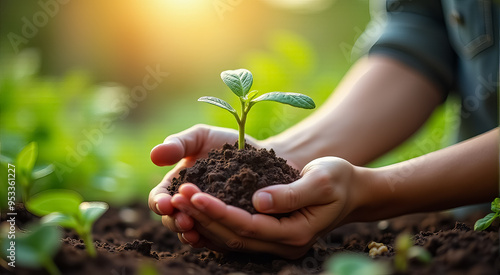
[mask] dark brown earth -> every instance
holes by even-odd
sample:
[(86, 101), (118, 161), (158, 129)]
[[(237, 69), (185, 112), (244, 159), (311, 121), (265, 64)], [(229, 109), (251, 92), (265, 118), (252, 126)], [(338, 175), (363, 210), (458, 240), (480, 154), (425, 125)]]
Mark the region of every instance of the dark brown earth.
[(209, 152), (208, 157), (203, 159), (198, 159), (192, 167), (181, 170), (178, 178), (174, 178), (171, 185), (168, 189), (172, 195), (178, 192), (179, 186), (183, 183), (189, 182), (195, 184), (204, 192), (214, 196), (220, 199), (229, 205), (240, 207), (253, 214), (257, 213), (252, 204), (252, 196), (257, 190), (270, 185), (279, 184), (288, 184), (300, 178), (299, 171), (288, 165), (285, 160), (276, 156), (273, 150), (257, 149), (247, 144), (245, 150), (238, 150), (237, 145), (233, 145), (225, 144), (222, 149), (213, 150)]
[[(367, 244), (372, 241), (381, 242), (388, 246), (389, 251), (374, 260), (391, 264), (394, 258), (394, 238), (403, 231), (411, 234), (416, 245), (422, 246), (432, 253), (433, 259), (429, 265), (411, 262), (409, 271), (405, 274), (500, 274), (498, 222), (484, 232), (471, 231), (472, 223), (486, 213), (477, 212), (459, 221), (448, 213), (435, 213), (412, 215), (381, 222), (349, 224), (334, 230), (318, 241), (305, 256), (297, 260), (284, 260), (273, 256), (235, 253), (223, 254), (203, 249), (193, 249), (179, 242), (176, 235), (167, 230), (153, 213), (143, 203), (121, 208), (112, 207), (96, 222), (93, 233), (98, 254), (97, 258), (88, 258), (83, 243), (73, 231), (65, 231), (61, 249), (55, 257), (55, 262), (63, 274), (183, 274), (271, 274), (288, 275), (318, 274), (322, 272), (325, 261), (332, 256), (342, 252), (352, 252), (368, 255)], [(9, 272), (0, 266), (0, 274), (46, 274), (41, 270), (36, 270), (17, 267)], [(29, 219), (25, 219), (18, 225), (24, 229)], [(1, 221), (7, 220), (4, 214)]]

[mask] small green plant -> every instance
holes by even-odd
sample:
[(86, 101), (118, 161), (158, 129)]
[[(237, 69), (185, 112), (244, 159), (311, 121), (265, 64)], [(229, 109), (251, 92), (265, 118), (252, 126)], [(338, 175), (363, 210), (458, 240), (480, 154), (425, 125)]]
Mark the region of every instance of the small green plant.
[(500, 198), (495, 198), (491, 204), (491, 211), (494, 213), (489, 213), (484, 217), (476, 221), (475, 225), (474, 226), (474, 230), (479, 231), (485, 230), (487, 228), (492, 224), (495, 219), (500, 217)]
[(30, 198), (31, 190), (34, 185), (34, 182), (39, 179), (48, 175), (54, 171), (53, 165), (49, 165), (37, 170), (34, 170), (34, 166), (36, 162), (38, 155), (38, 147), (36, 142), (31, 142), (23, 148), (17, 156), (16, 161), (16, 166), (18, 173), (18, 181), (21, 185), (23, 202), (27, 202)]
[(309, 97), (300, 93), (278, 92), (270, 92), (257, 97), (258, 91), (254, 90), (250, 91), (253, 81), (253, 76), (250, 71), (243, 69), (239, 69), (235, 70), (228, 70), (221, 73), (222, 80), (239, 99), (241, 104), (241, 110), (240, 114), (228, 103), (225, 101), (216, 97), (206, 96), (199, 98), (198, 101), (209, 103), (229, 111), (236, 119), (239, 131), (238, 148), (243, 150), (245, 146), (245, 125), (248, 113), (255, 104), (262, 101), (273, 101), (290, 105), (296, 107), (307, 109), (311, 109), (315, 108), (315, 102)]
[(416, 259), (423, 263), (429, 263), (432, 259), (431, 254), (421, 246), (413, 245), (410, 235), (406, 233), (402, 233), (396, 238), (395, 243), (395, 248), (394, 265), (395, 269), (400, 272), (406, 272), (408, 268), (408, 261), (411, 259)]
[(27, 203), (27, 209), (34, 214), (42, 216), (41, 222), (45, 224), (56, 224), (66, 228), (74, 229), (78, 235), (82, 238), (87, 249), (88, 254), (92, 257), (96, 257), (96, 251), (93, 244), (92, 233), (92, 227), (94, 222), (109, 208), (108, 204), (101, 202), (84, 202), (82, 197), (77, 193), (71, 190), (54, 189), (39, 193), (31, 198)]
[(42, 267), (46, 269), (49, 274), (56, 275), (61, 273), (53, 261), (53, 257), (59, 249), (61, 245), (61, 239), (62, 235), (61, 231), (58, 227), (51, 225), (37, 225), (29, 227), (27, 232), (20, 233), (13, 239), (3, 239), (1, 245), (2, 251), (9, 262), (9, 266), (14, 268), (18, 265), (30, 268), (37, 268)]
[(328, 274), (337, 275), (362, 275), (369, 274), (376, 275), (389, 274), (389, 268), (384, 262), (375, 261), (370, 258), (366, 256), (361, 254), (347, 253), (341, 253), (333, 256), (328, 260), (326, 268)]

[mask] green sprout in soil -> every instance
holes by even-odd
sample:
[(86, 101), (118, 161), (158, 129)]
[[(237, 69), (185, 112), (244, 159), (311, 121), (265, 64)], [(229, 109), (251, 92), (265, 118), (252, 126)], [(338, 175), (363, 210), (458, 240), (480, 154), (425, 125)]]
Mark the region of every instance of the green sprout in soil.
[(476, 222), (474, 226), (474, 230), (479, 231), (485, 230), (487, 228), (492, 224), (494, 220), (500, 217), (500, 198), (495, 198), (491, 204), (491, 211), (494, 212), (488, 214), (484, 217), (476, 221)]
[(402, 233), (396, 238), (395, 243), (395, 247), (394, 266), (397, 271), (402, 272), (406, 272), (408, 269), (408, 264), (410, 259), (416, 259), (424, 264), (429, 263), (432, 259), (431, 254), (421, 246), (414, 245), (410, 235), (406, 233)]
[[(14, 240), (5, 238), (1, 244), (2, 251), (10, 262), (14, 262), (13, 269), (18, 265), (30, 268), (37, 268), (42, 267), (46, 269), (49, 274), (54, 275), (60, 274), (60, 272), (53, 261), (53, 257), (59, 249), (61, 245), (60, 241), (62, 236), (61, 230), (55, 226), (49, 225), (39, 225), (31, 227), (27, 232), (17, 234)], [(11, 255), (10, 251), (15, 251), (14, 255)], [(19, 255), (17, 258), (15, 254)]]
[(22, 189), (22, 194), (23, 202), (27, 202), (30, 198), (30, 194), (35, 181), (50, 174), (54, 171), (53, 165), (49, 165), (37, 170), (34, 169), (35, 164), (38, 156), (38, 147), (36, 142), (31, 142), (23, 148), (17, 156), (16, 160), (16, 164), (18, 179)]
[(209, 103), (229, 111), (236, 119), (239, 131), (238, 148), (243, 150), (245, 147), (245, 124), (249, 110), (257, 103), (263, 101), (273, 101), (290, 105), (296, 107), (307, 109), (311, 109), (315, 108), (315, 102), (309, 97), (300, 93), (280, 92), (272, 92), (263, 94), (257, 97), (258, 91), (254, 90), (250, 91), (253, 81), (253, 76), (251, 72), (245, 69), (238, 69), (236, 70), (228, 70), (221, 73), (222, 80), (239, 99), (241, 104), (241, 110), (240, 114), (228, 103), (225, 101), (216, 97), (206, 96), (199, 98), (198, 101)]
[(109, 207), (105, 202), (83, 202), (83, 198), (77, 193), (71, 190), (54, 189), (39, 193), (30, 199), (27, 203), (27, 209), (34, 214), (42, 217), (41, 222), (45, 224), (56, 224), (65, 228), (74, 229), (78, 235), (82, 238), (87, 249), (88, 254), (94, 258), (97, 254), (93, 244), (92, 231), (93, 224)]
[(333, 256), (327, 262), (326, 269), (328, 273), (326, 274), (337, 275), (354, 275), (369, 274), (376, 275), (389, 274), (390, 268), (383, 262), (379, 261), (375, 261), (368, 257), (362, 254), (348, 253), (340, 253)]

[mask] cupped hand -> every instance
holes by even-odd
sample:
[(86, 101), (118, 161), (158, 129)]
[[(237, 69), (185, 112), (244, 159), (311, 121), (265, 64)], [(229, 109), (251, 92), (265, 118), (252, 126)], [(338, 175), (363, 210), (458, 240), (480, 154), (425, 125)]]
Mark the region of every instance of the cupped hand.
[[(290, 216), (279, 219), (263, 214), (251, 214), (239, 208), (225, 204), (218, 199), (202, 192), (194, 184), (183, 184), (178, 193), (171, 199), (171, 204), (182, 213), (193, 218), (195, 231), (191, 230), (186, 231), (181, 237), (181, 241), (188, 243), (195, 247), (205, 246), (217, 250), (222, 250), (271, 253), (286, 258), (294, 259), (304, 255), (319, 237), (336, 227), (346, 223), (349, 214), (353, 212), (359, 203), (358, 192), (362, 183), (361, 176), (363, 168), (357, 167), (342, 159), (333, 157), (325, 157), (313, 161), (306, 165), (302, 171), (302, 178), (290, 184), (270, 186), (259, 190), (253, 195), (253, 204), (258, 211), (264, 213), (282, 213), (293, 212)], [(170, 225), (170, 220), (165, 223)]]
[[(151, 210), (162, 217), (164, 224), (172, 230), (181, 234), (180, 237), (181, 241), (186, 242), (182, 237), (182, 233), (192, 237), (197, 235), (196, 232), (187, 233), (192, 229), (194, 224), (192, 219), (187, 215), (177, 210), (172, 204), (172, 197), (166, 189), (171, 184), (171, 180), (178, 175), (179, 171), (187, 167), (191, 167), (198, 158), (206, 157), (211, 149), (220, 148), (226, 143), (232, 144), (238, 140), (238, 132), (235, 130), (204, 125), (199, 124), (181, 132), (167, 137), (162, 144), (160, 144), (153, 148), (151, 152), (151, 159), (157, 166), (164, 166), (177, 164), (172, 170), (168, 172), (162, 180), (156, 187), (152, 189), (149, 195), (148, 204)], [(251, 137), (246, 136), (246, 142), (257, 148), (264, 147)]]

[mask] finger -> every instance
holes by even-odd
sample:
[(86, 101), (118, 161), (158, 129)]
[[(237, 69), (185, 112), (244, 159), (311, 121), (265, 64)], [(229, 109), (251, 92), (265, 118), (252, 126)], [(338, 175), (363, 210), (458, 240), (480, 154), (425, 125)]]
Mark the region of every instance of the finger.
[(218, 223), (229, 229), (238, 236), (252, 238), (267, 241), (299, 246), (307, 244), (311, 239), (313, 235), (307, 218), (299, 212), (294, 213), (289, 217), (284, 217), (279, 220), (271, 216), (260, 214), (252, 215), (240, 208), (224, 204), (222, 201), (205, 193), (196, 193), (191, 197), (191, 202), (198, 211), (202, 213), (193, 218), (204, 227), (210, 227), (212, 223)]
[(161, 194), (156, 195), (153, 199), (149, 206), (152, 211), (159, 215), (171, 215), (174, 211), (174, 209), (170, 201), (171, 201), (171, 196), (167, 194), (163, 193), (159, 193)]
[(296, 181), (289, 184), (272, 185), (261, 189), (254, 193), (252, 200), (254, 206), (257, 211), (265, 213), (287, 213), (309, 206), (326, 204), (331, 201), (334, 189), (329, 172), (325, 169), (318, 167), (309, 169), (302, 177)]

